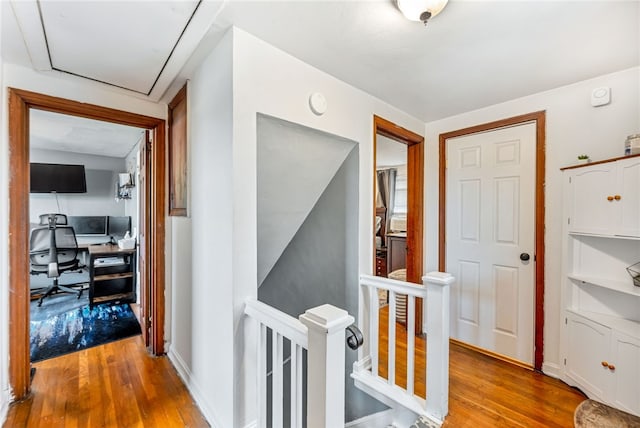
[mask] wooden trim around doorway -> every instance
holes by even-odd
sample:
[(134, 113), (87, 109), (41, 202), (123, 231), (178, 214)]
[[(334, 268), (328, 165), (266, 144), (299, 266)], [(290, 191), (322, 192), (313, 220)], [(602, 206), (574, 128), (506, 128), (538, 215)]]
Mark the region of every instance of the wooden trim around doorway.
[(28, 256), (29, 224), (29, 112), (31, 108), (143, 128), (152, 130), (154, 136), (153, 177), (154, 186), (153, 203), (149, 209), (152, 220), (153, 244), (150, 265), (152, 270), (151, 291), (154, 312), (152, 352), (156, 354), (164, 354), (164, 293), (165, 287), (164, 260), (166, 205), (166, 164), (165, 121), (161, 119), (17, 89), (8, 88), (9, 106), (9, 380), (13, 400), (22, 400), (28, 395), (30, 387), (29, 314), (29, 260)]
[(535, 254), (534, 259), (536, 263), (535, 274), (535, 322), (534, 369), (541, 370), (543, 362), (544, 336), (544, 280), (545, 250), (544, 241), (545, 219), (545, 202), (544, 197), (545, 173), (546, 111), (538, 111), (445, 133), (439, 135), (439, 270), (444, 272), (446, 267), (446, 141), (449, 139), (482, 132), (486, 132), (501, 128), (532, 122), (536, 122), (536, 155), (535, 188)]
[[(408, 212), (407, 221), (407, 274), (406, 281), (422, 285), (423, 264), (424, 178), (424, 137), (397, 125), (381, 117), (374, 115), (374, 148), (374, 184), (377, 179), (375, 168), (376, 163), (376, 135), (380, 134), (403, 144), (407, 145), (407, 178), (408, 182), (407, 203)], [(416, 304), (415, 330), (416, 334), (422, 334), (422, 299), (417, 299)], [(374, 195), (374, 230), (375, 228), (375, 193)], [(374, 245), (374, 273), (375, 271), (375, 243)]]

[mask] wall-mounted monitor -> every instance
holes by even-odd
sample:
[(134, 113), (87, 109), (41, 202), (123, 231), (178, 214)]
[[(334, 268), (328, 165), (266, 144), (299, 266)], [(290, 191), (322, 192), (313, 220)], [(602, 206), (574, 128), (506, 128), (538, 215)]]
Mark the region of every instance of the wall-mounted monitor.
[(85, 170), (84, 165), (55, 164), (43, 163), (30, 163), (30, 193), (49, 193), (53, 192), (60, 193), (87, 193)]
[(68, 225), (73, 226), (76, 236), (107, 236), (108, 227), (107, 216), (68, 216)]

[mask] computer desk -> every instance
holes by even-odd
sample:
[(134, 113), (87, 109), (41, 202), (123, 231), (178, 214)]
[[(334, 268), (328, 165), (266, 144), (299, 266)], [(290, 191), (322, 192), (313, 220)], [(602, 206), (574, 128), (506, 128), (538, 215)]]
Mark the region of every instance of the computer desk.
[(100, 303), (109, 302), (136, 302), (136, 248), (130, 249), (121, 249), (116, 245), (109, 244), (105, 245), (88, 245), (89, 263), (89, 302), (90, 306)]

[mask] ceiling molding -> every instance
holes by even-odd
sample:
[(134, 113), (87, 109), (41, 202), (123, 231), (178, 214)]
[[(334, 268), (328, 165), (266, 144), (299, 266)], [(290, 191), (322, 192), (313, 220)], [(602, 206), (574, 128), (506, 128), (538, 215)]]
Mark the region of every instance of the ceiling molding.
[[(201, 1), (170, 57), (149, 95), (152, 100), (158, 102), (162, 97), (170, 86), (174, 79), (179, 75), (180, 71), (211, 27), (217, 17), (223, 9), (226, 1)], [(180, 86), (184, 85), (181, 81)]]
[(39, 5), (37, 2), (28, 2), (15, 0), (11, 0), (11, 5), (27, 49), (33, 68), (38, 71), (51, 71), (52, 67), (47, 46), (46, 38), (41, 21)]
[(38, 71), (45, 72), (58, 72), (68, 76), (73, 79), (81, 79), (86, 80), (139, 97), (143, 97), (155, 102), (159, 102), (174, 80), (179, 74), (182, 68), (211, 27), (214, 21), (224, 7), (226, 1), (199, 1), (196, 5), (193, 12), (171, 50), (162, 68), (156, 76), (151, 77), (153, 83), (147, 91), (124, 86), (116, 82), (112, 82), (75, 72), (62, 65), (53, 66), (44, 23), (39, 1), (29, 1), (11, 0), (11, 5), (28, 52), (33, 68)]

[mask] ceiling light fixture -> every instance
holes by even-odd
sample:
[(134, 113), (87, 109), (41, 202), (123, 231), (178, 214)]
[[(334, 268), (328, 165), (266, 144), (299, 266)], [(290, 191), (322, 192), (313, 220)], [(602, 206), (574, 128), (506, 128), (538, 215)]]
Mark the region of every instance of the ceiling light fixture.
[(448, 2), (448, 0), (396, 0), (397, 6), (407, 19), (414, 21), (421, 21), (426, 25), (429, 19), (440, 13), (444, 8)]

